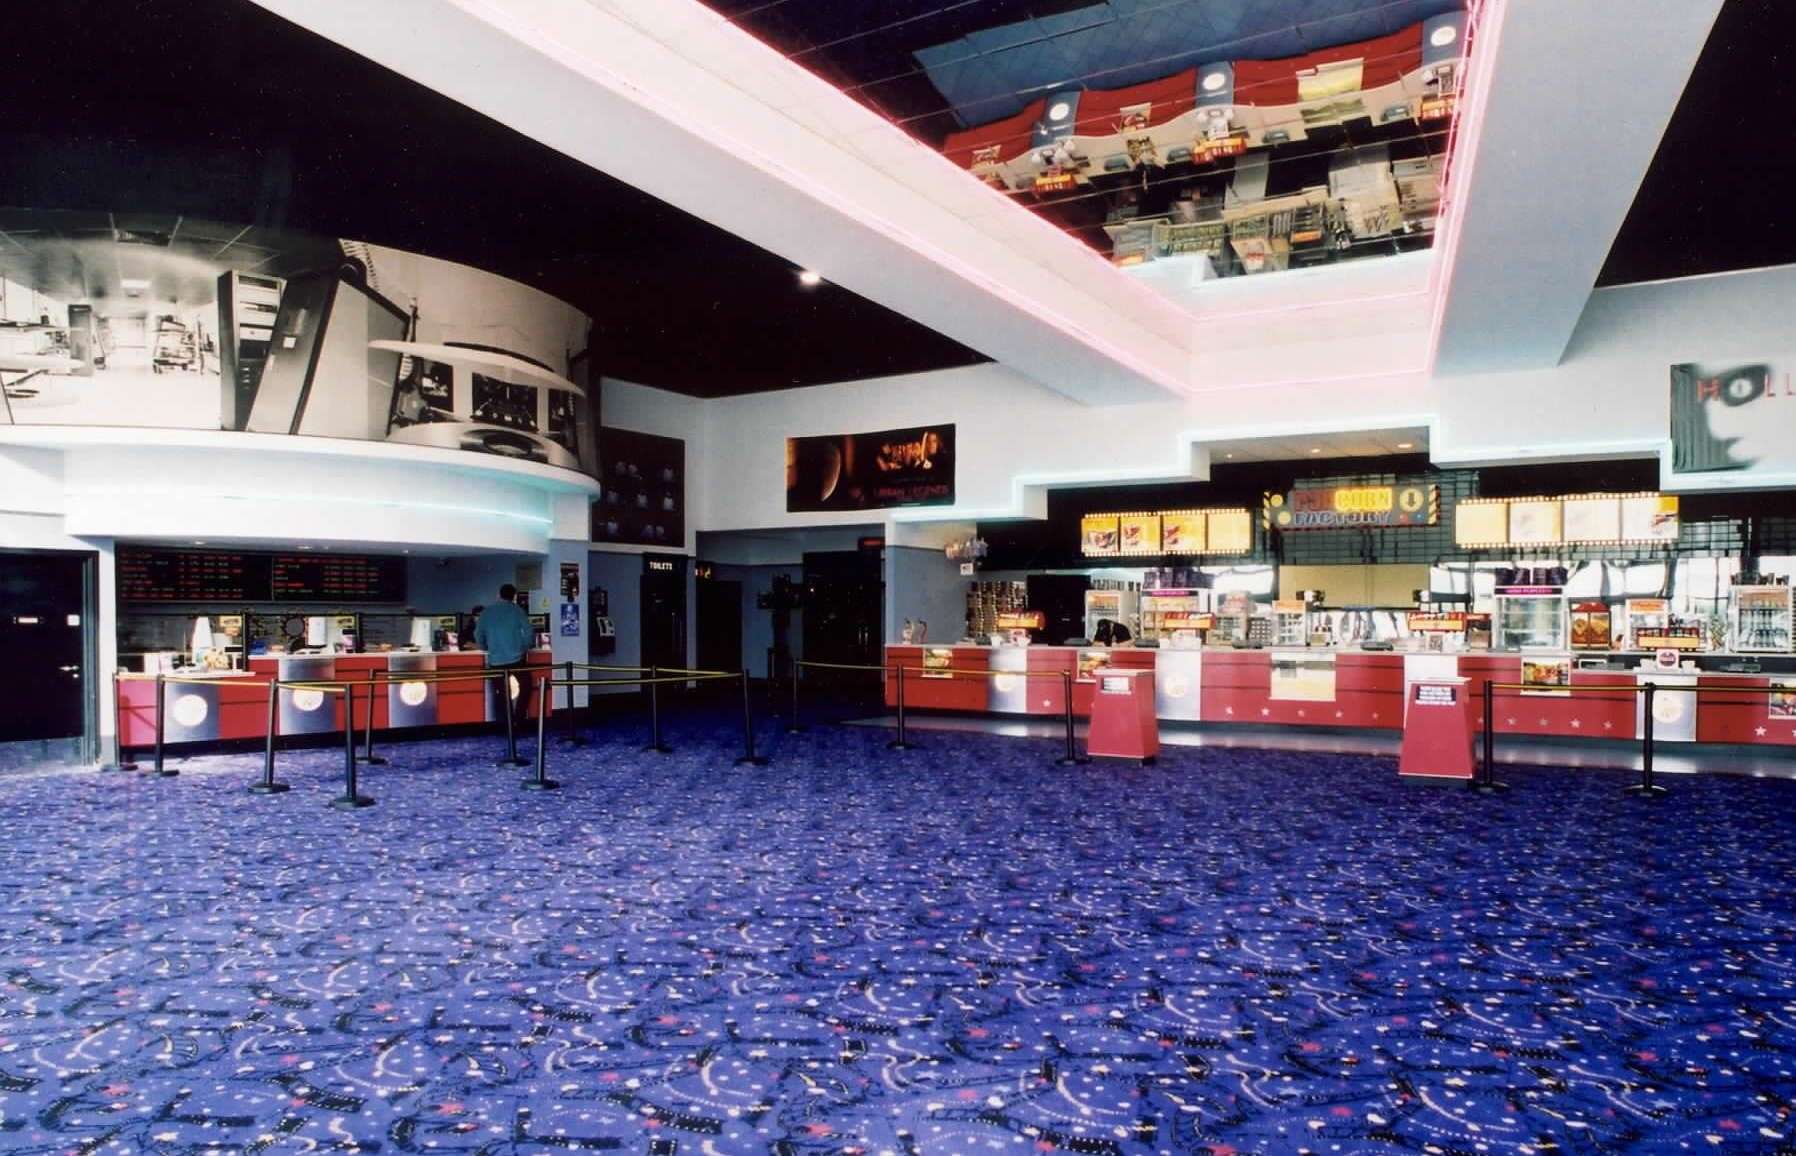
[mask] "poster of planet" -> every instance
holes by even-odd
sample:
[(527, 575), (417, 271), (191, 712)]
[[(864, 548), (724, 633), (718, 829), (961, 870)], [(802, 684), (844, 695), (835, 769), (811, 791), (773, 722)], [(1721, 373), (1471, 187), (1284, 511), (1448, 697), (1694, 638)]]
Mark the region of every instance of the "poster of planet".
[(786, 445), (787, 511), (794, 512), (865, 510), (911, 506), (950, 505), (954, 503), (955, 428), (953, 424), (858, 433), (788, 438)]

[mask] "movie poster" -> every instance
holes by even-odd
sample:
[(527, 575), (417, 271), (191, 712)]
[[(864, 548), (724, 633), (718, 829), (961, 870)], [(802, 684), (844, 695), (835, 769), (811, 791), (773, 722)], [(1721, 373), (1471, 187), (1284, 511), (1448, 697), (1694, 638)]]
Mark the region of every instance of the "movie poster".
[(1796, 474), (1796, 394), (1789, 371), (1767, 362), (1726, 365), (1675, 364), (1670, 367), (1670, 430), (1673, 474), (1785, 476)]
[(912, 506), (952, 505), (955, 499), (955, 425), (949, 424), (850, 434), (787, 438), (787, 511), (794, 512), (881, 509)]
[(471, 452), (592, 473), (596, 470), (594, 404), (570, 372), (570, 359), (585, 348), (591, 320), (572, 306), (525, 284), (453, 262), (370, 243), (167, 213), (0, 210), (0, 368), (0, 424), (158, 428), (312, 436)]

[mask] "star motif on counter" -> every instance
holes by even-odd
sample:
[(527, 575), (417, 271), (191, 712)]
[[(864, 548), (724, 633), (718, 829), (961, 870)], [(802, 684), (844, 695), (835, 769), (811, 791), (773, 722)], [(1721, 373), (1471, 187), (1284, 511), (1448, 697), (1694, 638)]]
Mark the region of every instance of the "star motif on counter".
[[(1344, 712), (1340, 710), (1335, 710), (1335, 715), (1336, 719), (1344, 717)], [(1376, 714), (1372, 717), (1376, 718)]]
[(1306, 717), (1306, 713), (1303, 709), (1299, 709), (1297, 712), (1298, 717), (1301, 718)]
[(1233, 715), (1235, 713), (1233, 707), (1225, 707), (1225, 714), (1229, 715)]
[(1602, 724), (1605, 730), (1613, 730), (1613, 721), (1606, 721)]
[(1581, 728), (1581, 720), (1577, 719), (1573, 719), (1570, 725), (1575, 729)]
[(1757, 737), (1765, 737), (1767, 733), (1767, 728), (1763, 726), (1755, 727), (1755, 733)]
[(1548, 725), (1548, 720), (1543, 717), (1538, 720), (1538, 725), (1544, 728)]
[(1517, 720), (1512, 717), (1506, 719), (1506, 725), (1510, 726), (1514, 726)]
[(1261, 708), (1260, 712), (1262, 716), (1269, 716), (1270, 712), (1269, 708)]
[(1375, 721), (1380, 718), (1380, 714), (1377, 712), (1372, 712), (1371, 718)]

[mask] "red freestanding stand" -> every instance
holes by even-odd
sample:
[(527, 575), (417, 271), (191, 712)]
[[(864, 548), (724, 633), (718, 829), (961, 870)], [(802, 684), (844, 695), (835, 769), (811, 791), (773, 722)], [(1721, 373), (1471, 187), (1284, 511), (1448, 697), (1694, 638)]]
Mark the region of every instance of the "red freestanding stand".
[(1407, 781), (1448, 783), (1473, 781), (1473, 728), (1467, 690), (1470, 681), (1459, 676), (1417, 679), (1407, 684), (1405, 721), (1399, 768), (1400, 777)]
[(1156, 758), (1159, 750), (1153, 670), (1122, 670), (1111, 668), (1097, 672), (1093, 693), (1087, 744), (1088, 752), (1093, 757), (1127, 758), (1150, 762)]

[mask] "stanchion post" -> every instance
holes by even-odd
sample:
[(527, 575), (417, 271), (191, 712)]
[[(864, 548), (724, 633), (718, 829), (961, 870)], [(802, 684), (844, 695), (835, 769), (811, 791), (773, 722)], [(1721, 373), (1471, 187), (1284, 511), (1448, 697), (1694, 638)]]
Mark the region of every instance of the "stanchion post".
[(1076, 729), (1073, 698), (1073, 675), (1071, 671), (1060, 672), (1063, 685), (1064, 707), (1064, 734), (1065, 750), (1063, 756), (1055, 761), (1057, 766), (1081, 765), (1090, 762), (1089, 758), (1078, 755), (1076, 747)]
[(375, 754), (374, 747), (376, 701), (376, 678), (372, 669), (369, 674), (365, 753), (362, 760), (369, 765), (378, 766), (388, 765), (389, 760)]
[(650, 692), (651, 740), (644, 750), (648, 752), (663, 754), (671, 753), (671, 749), (662, 741), (658, 702), (658, 690), (660, 675), (658, 666), (649, 668), (651, 677), (647, 684)]
[[(535, 773), (533, 777), (521, 780), (520, 785), (524, 790), (545, 791), (559, 789), (560, 783), (546, 777), (546, 753), (547, 719), (552, 691), (552, 675), (543, 679), (538, 690), (538, 713), (535, 758)], [(569, 696), (571, 702), (572, 690), (570, 685)]]
[(355, 684), (349, 683), (342, 687), (345, 713), (344, 733), (345, 794), (331, 802), (331, 807), (347, 810), (360, 809), (374, 805), (375, 799), (360, 794), (357, 773), (357, 759), (355, 747), (355, 732), (353, 715), (355, 703)]
[[(496, 676), (500, 681), (502, 706), (505, 722), (507, 745), (505, 756), (494, 764), (501, 767), (515, 767), (528, 766), (527, 762), (519, 757), (517, 751), (514, 714), (512, 685), (513, 675), (511, 670), (500, 670)], [(524, 692), (520, 681), (518, 688), (519, 695)]]
[(160, 777), (172, 777), (178, 775), (178, 770), (166, 767), (164, 756), (164, 739), (166, 704), (166, 684), (163, 672), (158, 672), (156, 679), (154, 754), (152, 773)]
[(736, 761), (736, 765), (764, 766), (768, 764), (769, 760), (756, 754), (752, 713), (750, 700), (749, 673), (746, 667), (740, 673), (742, 697), (744, 740), (744, 755)]
[(1655, 747), (1655, 698), (1658, 686), (1649, 679), (1644, 686), (1642, 749), (1642, 775), (1640, 783), (1625, 788), (1625, 792), (1647, 798), (1659, 798), (1669, 793), (1667, 789), (1655, 784), (1653, 771)]
[(280, 686), (279, 678), (270, 676), (264, 765), (262, 779), (248, 788), (251, 793), (264, 794), (286, 793), (290, 788), (288, 784), (276, 781), (274, 775), (275, 751), (279, 728), (279, 716), (278, 705)]
[(887, 744), (888, 749), (901, 751), (911, 749), (907, 736), (905, 683), (905, 668), (901, 660), (896, 667), (897, 676), (896, 689), (897, 726), (896, 738)]
[(578, 747), (585, 745), (585, 739), (580, 732), (579, 724), (575, 711), (574, 661), (567, 659), (564, 663), (565, 697), (565, 707), (567, 714), (565, 730), (561, 740), (565, 744)]
[[(801, 670), (799, 661), (794, 654), (790, 661), (791, 687), (791, 698), (790, 715), (787, 727), (787, 733), (799, 733), (804, 729), (800, 722), (800, 692), (799, 679)], [(772, 667), (770, 660), (769, 671)]]
[(1482, 749), (1480, 774), (1472, 783), (1473, 789), (1481, 793), (1495, 793), (1509, 790), (1508, 785), (1495, 779), (1494, 758), (1494, 680), (1486, 679), (1484, 686)]
[(123, 742), (123, 708), (121, 690), (122, 681), (116, 673), (113, 678), (113, 689), (115, 724), (115, 759), (112, 766), (104, 769), (115, 771), (133, 771), (139, 769), (138, 764), (127, 757), (127, 749)]

